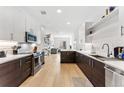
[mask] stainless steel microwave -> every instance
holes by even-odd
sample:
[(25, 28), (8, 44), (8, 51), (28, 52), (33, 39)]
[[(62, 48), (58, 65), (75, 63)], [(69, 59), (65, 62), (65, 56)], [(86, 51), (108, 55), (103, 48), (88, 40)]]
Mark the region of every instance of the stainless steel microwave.
[(25, 35), (26, 42), (31, 43), (38, 41), (37, 40), (37, 39), (36, 35), (35, 35), (30, 32), (26, 32)]

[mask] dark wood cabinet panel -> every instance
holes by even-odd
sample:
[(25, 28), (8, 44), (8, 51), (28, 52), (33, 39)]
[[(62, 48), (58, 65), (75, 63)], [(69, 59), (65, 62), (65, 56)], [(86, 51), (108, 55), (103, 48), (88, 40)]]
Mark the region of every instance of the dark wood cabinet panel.
[(17, 80), (20, 74), (20, 62), (19, 64), (20, 60), (14, 60), (9, 62), (8, 62), (0, 65), (0, 86), (6, 86), (10, 87), (15, 85), (15, 83), (18, 84), (18, 81)]
[(92, 79), (93, 77), (92, 82), (94, 85), (94, 86), (98, 86), (103, 87), (105, 86), (105, 71), (104, 66), (106, 65), (98, 61), (92, 59), (93, 64), (92, 69), (93, 67), (92, 72)]
[(23, 73), (25, 71), (29, 68), (31, 68), (32, 64), (32, 59), (30, 55), (29, 57), (25, 57), (21, 59), (21, 65), (22, 69), (21, 67)]
[(77, 64), (79, 67), (83, 72), (92, 84), (96, 87), (104, 87), (105, 85), (105, 69), (104, 68), (105, 64), (102, 63), (87, 56), (79, 53), (76, 53), (76, 60)]
[(60, 59), (61, 57), (61, 63), (74, 63), (75, 61), (75, 51), (61, 51), (60, 57), (61, 55)]
[(31, 73), (32, 60), (31, 56), (27, 56), (29, 57), (23, 57), (25, 58), (18, 59), (8, 62), (1, 64), (0, 65), (0, 87), (15, 87), (20, 85)]
[(81, 60), (80, 56), (81, 57), (80, 53), (76, 52), (76, 58), (75, 59), (77, 64), (80, 65), (81, 61)]
[(21, 83), (25, 80), (27, 79), (27, 76), (28, 78), (31, 74), (32, 70), (32, 57), (30, 56), (26, 57), (20, 59), (21, 63), (20, 66), (21, 64), (21, 75), (20, 79)]

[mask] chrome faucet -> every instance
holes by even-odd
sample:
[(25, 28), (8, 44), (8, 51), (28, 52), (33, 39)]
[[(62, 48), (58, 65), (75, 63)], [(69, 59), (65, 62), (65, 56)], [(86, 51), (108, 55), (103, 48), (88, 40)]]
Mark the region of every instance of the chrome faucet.
[(110, 57), (109, 46), (110, 45), (106, 43), (104, 44), (103, 44), (102, 48), (103, 50), (105, 45), (108, 47), (107, 57)]

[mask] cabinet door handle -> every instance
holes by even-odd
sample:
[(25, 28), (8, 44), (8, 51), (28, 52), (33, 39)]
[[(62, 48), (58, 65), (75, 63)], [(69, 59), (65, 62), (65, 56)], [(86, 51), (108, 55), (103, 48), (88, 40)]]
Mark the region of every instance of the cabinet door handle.
[(123, 30), (124, 26), (121, 26), (121, 36), (123, 36), (124, 35)]
[(89, 62), (89, 67), (90, 65), (90, 60)]
[(13, 33), (10, 34), (11, 36), (10, 40), (13, 40)]
[(93, 60), (92, 59), (92, 69), (94, 66)]
[(91, 65), (90, 58), (89, 60), (89, 67)]
[(20, 69), (22, 65), (22, 61), (20, 59)]

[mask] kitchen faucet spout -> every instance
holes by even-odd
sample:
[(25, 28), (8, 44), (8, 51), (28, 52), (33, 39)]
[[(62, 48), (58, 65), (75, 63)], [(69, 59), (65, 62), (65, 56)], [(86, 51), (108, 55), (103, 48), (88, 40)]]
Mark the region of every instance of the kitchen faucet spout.
[(107, 56), (108, 57), (110, 57), (109, 46), (110, 45), (106, 43), (104, 44), (103, 44), (102, 48), (103, 50), (105, 45), (108, 47)]

